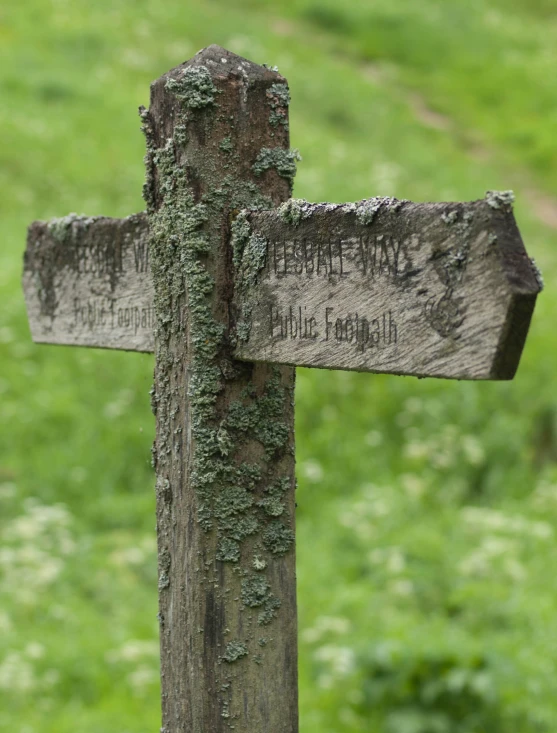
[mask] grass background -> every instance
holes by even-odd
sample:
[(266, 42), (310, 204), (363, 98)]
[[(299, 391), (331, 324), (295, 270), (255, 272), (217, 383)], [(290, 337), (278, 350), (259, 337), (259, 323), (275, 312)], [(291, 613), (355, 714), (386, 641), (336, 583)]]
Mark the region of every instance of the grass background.
[(557, 2), (553, 0), (350, 0), (225, 1), (221, 0), (29, 0), (0, 7), (0, 291), (0, 730), (15, 733), (146, 733), (159, 727), (154, 499), (150, 451), (154, 426), (148, 398), (153, 366), (152, 356), (32, 345), (19, 284), (26, 226), (32, 220), (76, 213), (123, 216), (142, 209), (143, 145), (136, 108), (147, 103), (149, 82), (213, 42), (260, 63), (277, 64), (290, 83), (292, 145), (303, 153), (294, 195), (312, 200), (349, 201), (380, 194), (422, 200), (476, 199), (488, 189), (515, 189), (516, 214), (528, 248), (546, 278), (518, 376), (512, 383), (478, 384), (299, 370), (297, 390), (298, 526), (301, 728), (304, 733), (553, 733), (557, 725), (557, 393), (555, 376), (557, 279)]

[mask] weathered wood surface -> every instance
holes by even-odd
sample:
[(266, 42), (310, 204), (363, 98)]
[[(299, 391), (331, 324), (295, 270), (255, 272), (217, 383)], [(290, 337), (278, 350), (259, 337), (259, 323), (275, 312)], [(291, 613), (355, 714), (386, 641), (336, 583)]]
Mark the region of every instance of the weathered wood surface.
[(248, 360), (317, 367), (461, 379), (511, 379), (516, 371), (540, 284), (539, 274), (527, 255), (513, 216), (508, 193), (488, 193), (486, 200), (469, 203), (418, 204), (390, 199), (372, 199), (355, 204), (337, 205), (290, 201), (278, 210), (241, 214), (237, 259), (243, 258), (237, 287), (238, 341), (236, 356)]
[[(509, 205), (492, 194), (488, 200), (469, 203), (423, 204), (376, 199), (353, 204), (319, 206), (290, 200), (280, 211), (248, 214), (251, 234), (265, 240), (266, 260), (264, 269), (254, 278), (251, 248), (247, 248), (245, 265), (236, 285), (236, 307), (240, 329), (236, 356), (242, 359), (309, 366), (466, 379), (510, 379), (516, 370), (540, 285), (536, 269), (528, 259)], [(154, 351), (153, 287), (148, 254), (148, 218), (143, 213), (122, 220), (71, 216), (47, 223), (35, 222), (29, 229), (24, 275), (24, 289), (34, 341), (141, 351)]]
[(288, 149), (288, 90), (284, 78), (213, 45), (152, 84), (150, 111), (141, 110), (147, 141), (146, 213), (120, 220), (74, 216), (31, 224), (25, 258), (24, 287), (33, 339), (42, 342), (157, 352), (152, 404), (158, 425), (153, 457), (156, 473), (163, 726), (160, 733), (297, 732), (297, 660), (294, 537), (293, 370), (287, 364), (461, 378), (511, 379), (517, 366), (540, 284), (539, 274), (526, 255), (506, 195), (490, 194), (485, 202), (466, 204), (415, 204), (382, 198), (341, 206), (288, 200), (297, 155)]
[(154, 325), (153, 290), (149, 264), (148, 237), (148, 222), (146, 214), (139, 214), (123, 219), (113, 219), (102, 217), (69, 216), (47, 222), (34, 222), (29, 228), (24, 264), (23, 286), (33, 341), (41, 343), (88, 346), (151, 352), (154, 348)]
[(294, 536), (294, 452), (293, 405), (294, 369), (234, 361), (229, 335), (233, 275), (229, 233), (233, 212), (243, 208), (276, 207), (290, 195), (294, 156), (288, 151), (288, 90), (283, 77), (213, 45), (152, 84), (150, 110), (142, 112), (147, 142), (147, 179), (145, 190), (150, 222), (150, 253), (154, 287), (156, 368), (152, 402), (158, 425), (153, 457), (156, 466), (163, 729), (164, 733), (295, 733), (297, 729), (297, 647)]

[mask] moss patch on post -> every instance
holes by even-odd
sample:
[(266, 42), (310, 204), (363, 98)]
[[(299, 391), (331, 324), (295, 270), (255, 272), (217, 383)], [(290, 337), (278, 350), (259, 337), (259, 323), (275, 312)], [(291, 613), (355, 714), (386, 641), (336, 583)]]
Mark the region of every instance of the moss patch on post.
[(489, 206), (494, 209), (511, 209), (515, 201), (515, 194), (511, 189), (506, 191), (488, 191), (486, 194), (486, 201)]
[(311, 204), (303, 199), (289, 199), (278, 208), (278, 211), (281, 218), (285, 223), (297, 226), (303, 218), (307, 217), (307, 213), (311, 210)]
[(406, 201), (390, 197), (376, 197), (363, 200), (354, 205), (357, 219), (362, 225), (369, 225), (374, 221), (375, 217), (381, 209), (385, 209), (389, 211), (398, 211)]
[[(291, 398), (281, 381), (280, 370), (275, 367), (262, 392), (250, 384), (224, 410), (218, 401), (227, 380), (220, 361), (228, 346), (224, 325), (215, 318), (211, 307), (215, 281), (208, 269), (226, 210), (236, 208), (271, 208), (272, 202), (261, 194), (255, 183), (236, 180), (233, 175), (216, 182), (197, 202), (185, 169), (178, 162), (177, 152), (187, 139), (188, 122), (192, 111), (215, 105), (216, 91), (206, 69), (200, 67), (186, 71), (178, 80), (168, 79), (165, 87), (183, 103), (183, 119), (178, 121), (179, 138), (169, 139), (163, 148), (154, 147), (149, 114), (142, 110), (143, 128), (148, 141), (147, 169), (157, 172), (160, 201), (155, 202), (153, 175), (149, 176), (144, 188), (151, 224), (150, 250), (155, 293), (159, 361), (173, 363), (170, 341), (181, 321), (173, 315), (176, 304), (187, 295), (191, 350), (191, 368), (188, 393), (191, 410), (191, 433), (194, 443), (191, 479), (197, 498), (197, 519), (204, 532), (216, 534), (214, 562), (232, 564), (242, 576), (241, 601), (246, 608), (261, 608), (258, 623), (269, 624), (275, 617), (281, 601), (273, 594), (266, 572), (273, 557), (287, 553), (293, 542), (293, 530), (276, 518), (285, 514), (284, 493), (292, 484), (286, 476), (267, 487), (266, 467), (288, 449), (289, 428), (282, 420), (286, 400)], [(244, 287), (249, 287), (265, 264), (267, 241), (251, 233), (247, 215), (240, 215), (233, 224), (233, 259)], [(291, 182), (298, 153), (277, 148), (261, 150), (257, 169), (260, 174), (272, 166)], [(158, 452), (171, 453), (172, 409), (170, 390), (152, 392), (153, 409), (169, 423), (159, 434)], [(248, 445), (256, 443), (263, 448), (259, 464), (237, 463), (236, 456)], [(228, 645), (223, 660), (231, 662), (245, 656), (235, 642)], [(225, 137), (212, 155), (230, 155), (233, 148), (230, 135)], [(161, 570), (161, 591), (167, 590), (168, 566)], [(249, 538), (249, 552), (244, 546)]]
[(269, 88), (266, 93), (271, 110), (269, 120), (271, 125), (276, 128), (280, 123), (288, 130), (288, 107), (290, 103), (290, 95), (287, 83), (276, 83)]
[(174, 94), (183, 103), (186, 108), (195, 109), (199, 109), (215, 103), (215, 97), (218, 92), (207, 68), (203, 66), (191, 68), (186, 68), (179, 79), (169, 78), (166, 83), (165, 88)]
[(298, 150), (285, 150), (282, 148), (262, 148), (255, 162), (252, 167), (255, 175), (259, 176), (269, 169), (275, 169), (279, 175), (288, 180), (292, 188), (293, 180), (296, 174), (296, 162), (302, 160)]
[(243, 657), (247, 656), (249, 652), (247, 646), (242, 642), (234, 641), (228, 643), (226, 647), (225, 652), (222, 658), (225, 662), (232, 663)]

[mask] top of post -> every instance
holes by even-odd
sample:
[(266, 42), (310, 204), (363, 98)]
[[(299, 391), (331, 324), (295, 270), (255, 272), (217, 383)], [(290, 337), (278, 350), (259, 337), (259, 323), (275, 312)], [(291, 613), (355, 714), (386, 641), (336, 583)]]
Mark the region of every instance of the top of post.
[(152, 83), (152, 88), (167, 83), (169, 79), (179, 80), (187, 71), (202, 68), (206, 69), (212, 80), (237, 77), (254, 82), (260, 81), (269, 82), (283, 82), (287, 81), (277, 71), (264, 65), (259, 65), (217, 45), (213, 44), (199, 51), (195, 56), (170, 70)]

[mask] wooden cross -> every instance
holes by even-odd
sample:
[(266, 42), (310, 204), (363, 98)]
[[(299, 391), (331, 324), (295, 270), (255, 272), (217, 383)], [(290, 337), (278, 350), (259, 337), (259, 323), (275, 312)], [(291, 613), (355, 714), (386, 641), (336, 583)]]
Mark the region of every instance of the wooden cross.
[(274, 70), (258, 66), (214, 45), (152, 83), (150, 110), (140, 109), (147, 141), (145, 198), (148, 212), (121, 219), (70, 217), (30, 225), (24, 271), (24, 288), (33, 338), (40, 342), (145, 351), (157, 354), (151, 404), (158, 424), (153, 453), (156, 473), (163, 728), (164, 733), (293, 733), (298, 730), (296, 607), (294, 540), (294, 365), (461, 379), (511, 379), (516, 370), (540, 285), (539, 276), (525, 251), (511, 211), (511, 195), (491, 192), (485, 200), (471, 203), (419, 204), (377, 197), (354, 204), (313, 204), (289, 198), (298, 154), (289, 149), (287, 81)]

